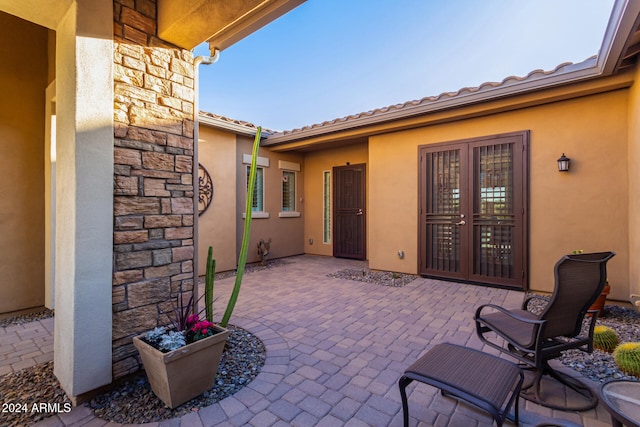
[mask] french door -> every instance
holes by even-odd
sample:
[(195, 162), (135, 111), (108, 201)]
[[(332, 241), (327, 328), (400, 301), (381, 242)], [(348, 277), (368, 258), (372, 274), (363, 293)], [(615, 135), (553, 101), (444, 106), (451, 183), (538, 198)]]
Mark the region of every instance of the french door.
[(525, 289), (527, 285), (527, 201), (528, 131), (454, 142), (421, 146), (419, 150), (420, 159), (419, 188), (420, 217), (419, 234), (420, 263), (419, 270), (423, 275)]

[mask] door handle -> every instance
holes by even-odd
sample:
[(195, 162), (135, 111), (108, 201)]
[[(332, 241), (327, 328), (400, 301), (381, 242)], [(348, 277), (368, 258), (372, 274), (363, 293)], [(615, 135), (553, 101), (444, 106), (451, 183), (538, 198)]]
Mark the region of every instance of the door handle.
[(456, 225), (465, 225), (466, 223), (466, 221), (465, 220), (461, 220), (461, 221), (456, 223)]
[(355, 214), (358, 215), (363, 215), (363, 213), (362, 209), (359, 209), (357, 213)]

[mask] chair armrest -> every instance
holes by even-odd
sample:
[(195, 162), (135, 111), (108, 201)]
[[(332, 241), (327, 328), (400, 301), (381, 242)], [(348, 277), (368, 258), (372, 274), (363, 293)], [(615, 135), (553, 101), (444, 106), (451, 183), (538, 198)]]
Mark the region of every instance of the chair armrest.
[(501, 312), (506, 315), (514, 319), (515, 320), (530, 324), (543, 325), (547, 320), (539, 320), (531, 319), (518, 315), (503, 307), (493, 304), (486, 304), (482, 305), (476, 310), (475, 319), (479, 319), (481, 312), (484, 308), (491, 308)]
[[(474, 318), (476, 322), (477, 328), (479, 331), (481, 323), (487, 329), (496, 333), (504, 339), (516, 347), (522, 350), (527, 351), (539, 341), (544, 327), (547, 320), (541, 320), (524, 317), (502, 307), (494, 304), (485, 304), (477, 308)], [(527, 332), (527, 341), (519, 340), (511, 336), (507, 330), (501, 330), (491, 323), (491, 319), (482, 317), (482, 312), (486, 309), (492, 309), (499, 312), (516, 322), (530, 326), (531, 330)]]

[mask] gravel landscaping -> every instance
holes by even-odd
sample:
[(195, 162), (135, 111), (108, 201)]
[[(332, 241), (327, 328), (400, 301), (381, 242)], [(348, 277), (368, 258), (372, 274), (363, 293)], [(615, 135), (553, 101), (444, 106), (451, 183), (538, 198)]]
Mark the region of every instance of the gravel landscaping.
[[(213, 388), (200, 396), (172, 410), (164, 405), (153, 393), (144, 373), (137, 374), (92, 399), (87, 405), (101, 419), (125, 424), (161, 421), (187, 414), (210, 405), (235, 393), (253, 380), (259, 373), (266, 359), (266, 350), (263, 343), (256, 336), (241, 328), (229, 325), (231, 332), (221, 360)], [(53, 373), (53, 362), (49, 362), (0, 377), (0, 395), (3, 399), (2, 404), (19, 403), (21, 407), (14, 407), (6, 412), (0, 412), (0, 425), (10, 427), (27, 425), (71, 408), (70, 401), (60, 387)], [(58, 404), (55, 410), (34, 411), (32, 405), (42, 403)]]
[[(53, 361), (42, 364), (0, 377), (0, 395), (2, 399), (2, 404), (6, 405), (0, 413), (0, 425), (10, 427), (28, 425), (48, 417), (57, 412), (68, 412), (71, 408), (71, 402), (59, 385), (53, 374)], [(46, 409), (40, 410), (40, 403), (59, 405), (52, 410)]]
[(55, 311), (45, 308), (34, 312), (19, 315), (3, 319), (0, 320), (0, 327), (5, 327), (13, 325), (19, 325), (47, 318), (53, 317)]
[(419, 276), (408, 274), (384, 271), (372, 271), (368, 269), (360, 269), (356, 270), (350, 269), (345, 269), (326, 275), (329, 277), (363, 282), (392, 287), (401, 287), (406, 285), (416, 279)]
[(235, 393), (252, 381), (259, 373), (266, 359), (266, 350), (263, 343), (252, 334), (241, 328), (229, 325), (231, 332), (221, 359), (219, 369), (212, 389), (182, 405), (172, 409), (168, 408), (152, 392), (146, 377), (143, 373), (136, 375), (109, 392), (100, 395), (91, 400), (88, 405), (93, 411), (96, 416), (104, 420), (127, 424), (161, 421), (180, 416), (193, 412), (217, 402)]
[[(594, 348), (593, 353), (589, 354), (577, 350), (573, 350), (565, 352), (560, 360), (565, 365), (570, 367), (585, 376), (596, 382), (603, 382), (613, 379), (625, 379), (639, 381), (638, 377), (626, 375), (619, 370), (615, 362), (612, 354)], [(617, 333), (620, 343), (629, 342), (640, 342), (640, 313), (634, 310), (617, 306), (611, 305), (604, 308), (604, 316), (597, 318), (597, 325), (602, 325), (610, 327)]]
[[(566, 350), (559, 359), (562, 363), (580, 373), (584, 376), (596, 382), (603, 382), (613, 379), (619, 379), (640, 380), (640, 378), (626, 375), (620, 371), (615, 363), (613, 355), (595, 348), (591, 354), (578, 350)], [(628, 342), (640, 342), (640, 313), (635, 310), (615, 305), (605, 305), (604, 313), (598, 316), (596, 324), (610, 327), (615, 331), (621, 343)], [(548, 297), (539, 295), (529, 303), (529, 309), (534, 312), (538, 312), (544, 308)], [(589, 319), (584, 318), (582, 334), (586, 334)]]

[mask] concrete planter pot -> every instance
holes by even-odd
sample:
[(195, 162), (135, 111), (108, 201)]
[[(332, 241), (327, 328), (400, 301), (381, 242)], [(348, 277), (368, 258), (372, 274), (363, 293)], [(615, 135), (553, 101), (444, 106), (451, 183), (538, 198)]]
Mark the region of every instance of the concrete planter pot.
[(141, 357), (151, 387), (156, 396), (172, 409), (210, 389), (213, 385), (223, 350), (230, 331), (224, 328), (215, 326), (219, 332), (214, 335), (187, 345), (171, 352), (164, 353), (144, 341), (142, 335), (133, 338), (133, 342)]

